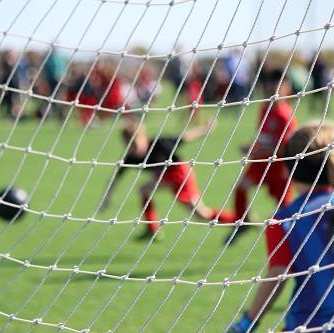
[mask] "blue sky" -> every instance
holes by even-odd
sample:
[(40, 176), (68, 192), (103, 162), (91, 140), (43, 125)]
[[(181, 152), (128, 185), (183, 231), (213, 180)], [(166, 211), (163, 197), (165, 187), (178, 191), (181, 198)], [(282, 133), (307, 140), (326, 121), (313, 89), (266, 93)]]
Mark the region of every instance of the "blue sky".
[[(91, 19), (95, 17), (80, 45), (80, 49), (96, 49), (102, 46), (104, 40), (113, 26), (115, 26), (104, 45), (104, 49), (115, 51), (123, 50), (129, 37), (134, 31), (128, 45), (128, 50), (137, 45), (149, 46), (158, 30), (162, 29), (151, 49), (155, 52), (168, 52), (172, 49), (177, 35), (190, 12), (192, 12), (180, 36), (178, 45), (182, 45), (184, 49), (190, 49), (198, 45), (201, 48), (212, 48), (217, 46), (223, 39), (239, 0), (199, 0), (195, 2), (185, 0), (181, 3), (173, 6), (168, 13), (169, 7), (166, 0), (152, 0), (152, 5), (147, 9), (142, 5), (129, 4), (125, 7), (121, 4), (107, 1), (101, 5), (101, 0), (43, 0), (31, 0), (26, 8), (21, 14), (2, 43), (2, 47), (11, 46), (22, 47), (30, 35), (35, 39), (48, 42), (55, 39), (64, 23), (70, 17), (63, 31), (58, 37), (58, 44), (76, 48)], [(251, 41), (263, 39), (271, 35), (283, 4), (284, 0), (242, 0), (238, 11), (226, 39), (226, 44), (235, 44), (240, 43), (246, 39), (249, 33), (256, 14), (262, 1), (263, 5), (253, 33), (250, 38)], [(299, 26), (310, 0), (288, 0), (277, 29), (276, 35), (283, 35), (295, 31)], [(307, 29), (321, 26), (328, 22), (334, 4), (334, 0), (312, 0), (303, 28)], [(1, 20), (0, 25), (0, 31), (6, 31), (27, 0), (1, 0), (0, 5)], [(309, 51), (318, 45), (323, 32), (314, 32), (301, 36), (298, 47)], [(294, 40), (293, 36), (275, 42), (274, 46), (290, 48)], [(324, 46), (334, 45), (334, 29), (330, 29)], [(35, 42), (28, 44), (32, 47), (43, 46)], [(48, 13), (38, 28), (36, 28), (41, 18)], [(74, 13), (69, 15), (77, 3), (80, 3)], [(14, 37), (10, 34), (20, 34), (23, 38)], [(142, 4), (147, 1), (131, 0)], [(136, 29), (139, 18), (143, 17)], [(167, 4), (157, 6), (157, 2)]]

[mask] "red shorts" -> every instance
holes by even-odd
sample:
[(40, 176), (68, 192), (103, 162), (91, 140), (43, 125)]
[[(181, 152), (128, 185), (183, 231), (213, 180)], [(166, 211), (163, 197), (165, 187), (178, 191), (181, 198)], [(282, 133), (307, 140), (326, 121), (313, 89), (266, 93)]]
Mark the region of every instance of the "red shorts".
[(195, 201), (199, 198), (200, 194), (197, 184), (195, 176), (193, 171), (189, 165), (175, 165), (167, 168), (167, 170), (164, 175), (162, 179), (162, 184), (170, 187), (175, 195), (179, 192), (177, 199), (181, 202), (185, 204), (193, 203)]
[[(279, 200), (279, 199), (283, 193), (288, 180), (288, 171), (284, 163), (285, 162), (273, 162), (270, 166), (263, 181), (268, 187), (270, 194)], [(260, 163), (252, 163), (247, 169), (246, 173), (246, 177), (254, 184), (258, 184), (260, 181), (265, 171), (267, 166), (266, 162)], [(289, 185), (287, 195), (291, 195), (290, 183)]]
[(292, 258), (291, 252), (287, 240), (284, 240), (280, 246), (280, 243), (283, 239), (285, 234), (283, 229), (281, 225), (275, 224), (266, 228), (265, 232), (267, 251), (268, 258), (270, 255), (269, 261), (269, 267), (278, 266), (282, 266), (287, 267), (290, 262)]

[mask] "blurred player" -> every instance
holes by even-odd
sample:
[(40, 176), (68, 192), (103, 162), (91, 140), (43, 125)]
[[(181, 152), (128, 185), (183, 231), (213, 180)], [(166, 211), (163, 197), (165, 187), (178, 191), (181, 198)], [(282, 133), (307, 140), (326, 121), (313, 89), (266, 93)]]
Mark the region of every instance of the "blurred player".
[[(200, 199), (200, 192), (198, 188), (195, 173), (188, 164), (173, 165), (168, 167), (163, 176), (159, 186), (164, 186), (170, 189), (174, 195), (178, 194), (177, 200), (191, 210), (194, 210), (196, 215), (203, 219), (210, 220), (216, 218), (218, 214), (217, 210), (207, 207)], [(129, 164), (138, 165), (143, 162), (151, 148), (154, 141), (148, 137), (143, 126), (140, 126), (124, 161), (125, 164)], [(158, 218), (153, 201), (149, 199), (163, 170), (163, 166), (157, 166), (144, 169), (152, 174), (152, 179), (140, 188), (142, 203), (145, 208), (144, 215), (147, 221), (157, 222)], [(171, 156), (174, 148), (177, 143), (177, 137), (160, 137), (155, 144), (146, 162), (148, 164), (160, 163), (170, 159), (174, 162), (183, 162), (176, 152)], [(206, 134), (209, 128), (209, 124), (191, 129), (185, 133), (180, 143), (192, 141)], [(107, 209), (116, 184), (127, 169), (123, 167), (119, 169), (116, 177), (112, 183), (108, 185), (101, 210)], [(128, 120), (122, 132), (124, 143), (128, 144), (135, 133), (138, 123), (133, 120)], [(140, 238), (144, 239), (152, 237), (157, 231), (159, 227), (159, 223), (149, 223), (145, 232)], [(232, 222), (232, 219), (226, 211), (225, 213), (217, 217), (221, 221)]]
[[(289, 219), (281, 224), (276, 224), (266, 228), (266, 237), (269, 260), (269, 266), (267, 277), (276, 277), (281, 274), (286, 274), (289, 267), (290, 273), (311, 272), (294, 277), (295, 283), (288, 311), (285, 317), (285, 324), (284, 331), (292, 331), (300, 326), (304, 326), (308, 329), (319, 327), (332, 321), (334, 313), (334, 290), (332, 284), (334, 280), (334, 270), (331, 266), (318, 272), (316, 268), (334, 264), (334, 254), (332, 245), (334, 212), (330, 209), (322, 210), (327, 205), (333, 206), (334, 202), (333, 184), (334, 166), (334, 155), (332, 151), (326, 161), (326, 151), (318, 151), (319, 150), (334, 142), (334, 124), (323, 124), (318, 134), (316, 124), (309, 124), (302, 127), (294, 134), (287, 144), (285, 155), (289, 157), (302, 153), (310, 142), (307, 152), (317, 151), (318, 153), (307, 156), (299, 161), (293, 175), (293, 181), (299, 197), (287, 207), (280, 210), (275, 217), (278, 221)], [(284, 282), (280, 282), (276, 292), (271, 296), (278, 281), (262, 282), (249, 309), (238, 322), (234, 323), (229, 329), (228, 333), (242, 333), (249, 332), (259, 324), (259, 320), (270, 308), (281, 292)], [(296, 160), (288, 160), (287, 165), (291, 172)], [(304, 215), (295, 221), (289, 218), (299, 213)], [(317, 179), (316, 185), (309, 197), (312, 186)], [(334, 332), (334, 329), (323, 330), (318, 331)], [(315, 266), (314, 272), (309, 270)]]
[[(283, 133), (283, 139), (277, 155), (281, 156), (281, 151), (288, 139), (295, 130), (297, 122), (291, 107), (286, 100), (282, 99), (275, 102), (272, 106), (265, 120), (257, 141), (250, 154), (249, 158), (254, 160), (259, 159), (266, 159), (273, 155), (275, 149)], [(248, 206), (248, 192), (250, 188), (257, 185), (261, 180), (268, 165), (267, 161), (258, 163), (252, 163), (246, 170), (238, 184), (235, 193), (235, 221), (242, 218)], [(270, 165), (263, 182), (267, 187), (271, 196), (278, 202), (279, 202), (284, 194), (282, 205), (286, 206), (292, 199), (291, 185), (288, 185), (285, 195), (284, 192), (288, 182), (288, 174), (286, 166), (283, 162), (275, 162)], [(262, 80), (264, 94), (266, 98), (274, 95), (283, 73), (280, 69), (267, 70), (263, 75)], [(290, 94), (290, 85), (287, 79), (283, 79), (279, 91), (280, 96), (285, 96)], [(260, 126), (269, 108), (269, 102), (265, 102), (261, 108), (259, 120), (259, 126)], [(243, 226), (238, 231), (230, 242), (234, 242), (241, 234), (247, 230), (247, 226)], [(250, 147), (243, 147), (243, 153), (247, 152)], [(249, 218), (248, 214), (243, 218), (247, 221)], [(226, 242), (230, 237), (231, 233), (226, 239)]]
[[(192, 66), (185, 83), (185, 94), (187, 101), (187, 103), (191, 104), (194, 102), (198, 101), (198, 104), (203, 104), (204, 102), (203, 94), (201, 92), (203, 84), (202, 76), (202, 69), (200, 65), (200, 64), (195, 62)], [(190, 111), (192, 112), (194, 111), (193, 119), (197, 124), (201, 123), (200, 115), (199, 113), (199, 109), (198, 107), (196, 108), (191, 108)]]

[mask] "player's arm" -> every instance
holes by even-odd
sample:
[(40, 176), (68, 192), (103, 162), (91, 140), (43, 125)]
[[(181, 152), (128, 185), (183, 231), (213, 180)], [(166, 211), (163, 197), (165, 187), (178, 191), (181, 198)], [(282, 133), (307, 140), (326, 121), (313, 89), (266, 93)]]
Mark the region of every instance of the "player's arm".
[[(284, 282), (280, 282), (277, 288), (277, 281), (271, 281), (269, 282), (262, 282), (259, 286), (254, 299), (249, 309), (243, 315), (238, 322), (233, 323), (231, 327), (229, 328), (228, 333), (243, 333), (250, 332), (256, 329), (259, 324), (260, 319), (269, 311), (272, 305), (276, 300), (283, 290)], [(286, 268), (285, 266), (271, 266), (268, 270), (266, 278), (272, 278), (284, 273)]]
[[(232, 324), (227, 333), (245, 333), (250, 331), (258, 326), (260, 320), (269, 310), (281, 293), (285, 284), (284, 281), (280, 281), (276, 280), (265, 282), (261, 282), (256, 292), (254, 299), (249, 308), (240, 319), (239, 321)], [(285, 273), (286, 269), (290, 262), (292, 257), (286, 239), (284, 242), (284, 231), (280, 225), (276, 224), (267, 228), (265, 233), (267, 246), (267, 250), (269, 258), (269, 266), (266, 278), (278, 277), (280, 275)]]
[(216, 125), (216, 121), (215, 119), (211, 119), (204, 125), (203, 125), (192, 128), (185, 132), (183, 139), (184, 142), (191, 142), (205, 135), (209, 132), (210, 129), (214, 129)]

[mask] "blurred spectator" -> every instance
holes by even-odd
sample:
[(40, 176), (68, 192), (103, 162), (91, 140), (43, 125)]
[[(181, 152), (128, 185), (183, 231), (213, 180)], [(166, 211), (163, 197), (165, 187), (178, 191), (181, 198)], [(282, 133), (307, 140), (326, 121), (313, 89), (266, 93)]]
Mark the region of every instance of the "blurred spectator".
[(223, 99), (226, 92), (226, 90), (228, 86), (228, 75), (225, 68), (223, 59), (221, 58), (219, 59), (218, 59), (215, 67), (206, 85), (203, 97), (206, 102), (217, 102)]
[(296, 94), (303, 90), (308, 78), (308, 73), (307, 69), (305, 65), (305, 60), (300, 56), (296, 56), (289, 69), (288, 73), (288, 77), (291, 83), (292, 94)]
[[(315, 53), (310, 60), (308, 67), (309, 71), (311, 71), (311, 75), (313, 83), (313, 90), (318, 89), (324, 87), (328, 84), (329, 80), (329, 70), (323, 58), (321, 53), (317, 58), (317, 53)], [(311, 112), (318, 110), (318, 112), (322, 112), (324, 110), (325, 106), (326, 91), (321, 91), (316, 93), (312, 94), (312, 98), (310, 104)], [(316, 57), (316, 60), (312, 71), (312, 65)]]
[[(11, 50), (7, 50), (0, 53), (0, 83), (9, 87), (17, 89), (19, 88), (19, 75), (17, 70), (15, 67), (17, 59), (17, 54)], [(0, 102), (5, 108), (6, 115), (11, 118), (15, 118), (15, 116), (18, 112), (19, 108), (19, 97), (18, 93), (8, 90), (6, 92), (2, 89), (0, 97), (1, 98)]]
[(228, 94), (227, 98), (228, 102), (235, 102), (240, 101), (247, 96), (249, 88), (249, 84), (250, 70), (248, 59), (245, 58), (241, 59), (242, 57), (241, 51), (239, 49), (235, 49), (229, 54), (224, 58), (224, 62), (227, 74), (228, 74), (228, 78), (229, 84), (233, 79), (232, 85)]
[[(166, 71), (166, 77), (173, 85), (176, 91), (180, 85), (185, 74), (185, 67), (184, 62), (181, 56), (176, 56), (172, 58), (168, 64)], [(181, 50), (179, 49), (176, 51), (178, 52)]]

